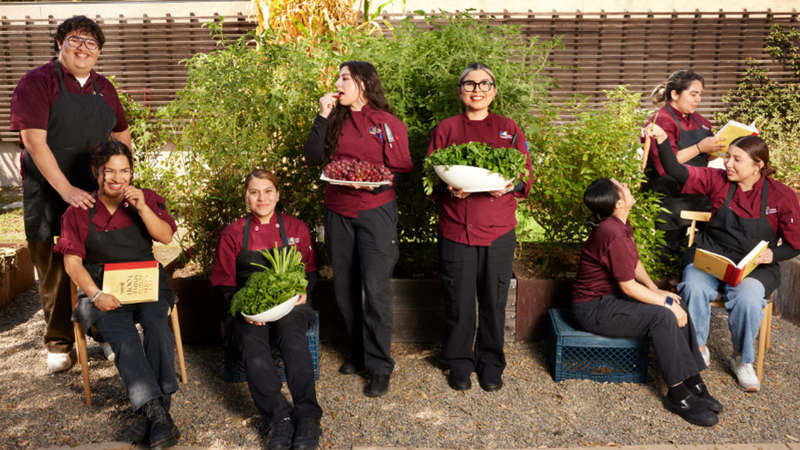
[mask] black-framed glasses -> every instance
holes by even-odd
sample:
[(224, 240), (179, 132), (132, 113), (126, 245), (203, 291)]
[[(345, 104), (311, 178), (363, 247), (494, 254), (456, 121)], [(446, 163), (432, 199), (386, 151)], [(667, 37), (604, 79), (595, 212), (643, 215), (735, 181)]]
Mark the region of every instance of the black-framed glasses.
[(469, 92), (473, 92), (479, 90), (482, 92), (488, 92), (495, 86), (494, 82), (487, 80), (482, 81), (477, 83), (470, 80), (466, 80), (461, 83), (461, 87), (464, 91)]
[(78, 49), (81, 45), (85, 46), (87, 50), (93, 51), (97, 51), (99, 49), (99, 45), (98, 41), (92, 38), (85, 38), (77, 36), (70, 36), (65, 39), (67, 45), (73, 48)]

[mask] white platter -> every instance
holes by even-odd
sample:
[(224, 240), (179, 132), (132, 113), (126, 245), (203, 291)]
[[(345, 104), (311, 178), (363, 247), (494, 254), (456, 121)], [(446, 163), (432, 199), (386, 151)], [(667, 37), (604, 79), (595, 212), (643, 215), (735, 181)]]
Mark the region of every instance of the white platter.
[(433, 167), (437, 174), (446, 184), (470, 193), (503, 190), (508, 184), (513, 182), (513, 180), (507, 180), (500, 175), (483, 168), (463, 165), (438, 165)]
[(283, 302), (261, 313), (252, 315), (245, 314), (242, 312), (242, 316), (252, 321), (261, 323), (277, 321), (287, 315), (294, 307), (299, 299), (300, 295), (296, 295)]
[(334, 179), (328, 178), (324, 173), (320, 176), (320, 180), (327, 182), (334, 185), (352, 185), (364, 187), (377, 187), (385, 185), (390, 185), (392, 181), (370, 182), (364, 182), (341, 180)]

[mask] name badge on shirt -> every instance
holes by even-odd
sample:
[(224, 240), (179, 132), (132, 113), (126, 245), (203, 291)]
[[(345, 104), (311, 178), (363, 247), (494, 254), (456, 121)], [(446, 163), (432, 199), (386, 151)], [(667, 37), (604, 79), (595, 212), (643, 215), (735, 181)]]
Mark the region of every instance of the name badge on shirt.
[(509, 139), (509, 140), (513, 138), (513, 136), (506, 131), (500, 131), (499, 136), (502, 139)]
[(767, 215), (771, 214), (775, 214), (778, 212), (777, 208), (773, 208), (767, 207), (765, 214)]

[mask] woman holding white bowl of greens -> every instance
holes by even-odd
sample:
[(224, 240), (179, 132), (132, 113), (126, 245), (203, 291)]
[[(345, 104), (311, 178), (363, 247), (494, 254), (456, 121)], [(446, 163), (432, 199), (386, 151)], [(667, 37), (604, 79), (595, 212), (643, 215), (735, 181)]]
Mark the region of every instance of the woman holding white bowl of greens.
[[(441, 356), (449, 370), (448, 383), (454, 390), (464, 391), (471, 388), (470, 374), (477, 371), (480, 387), (489, 392), (498, 390), (503, 387), (502, 374), (506, 364), (503, 348), (504, 340), (505, 308), (512, 271), (513, 254), (516, 246), (515, 225), (516, 199), (526, 196), (530, 190), (531, 180), (517, 180), (500, 189), (487, 192), (466, 192), (453, 186), (436, 195), (439, 205), (439, 235), (440, 275), (446, 315), (446, 333)], [(525, 137), (519, 126), (511, 119), (494, 114), (488, 110), (497, 93), (496, 79), (490, 68), (483, 64), (476, 63), (468, 66), (459, 77), (458, 92), (464, 108), (464, 113), (443, 120), (432, 132), (428, 155), (451, 145), (472, 142), (484, 143), (496, 148), (515, 148), (526, 156), (526, 167), (530, 174), (531, 164)], [(476, 340), (475, 295), (479, 309)]]

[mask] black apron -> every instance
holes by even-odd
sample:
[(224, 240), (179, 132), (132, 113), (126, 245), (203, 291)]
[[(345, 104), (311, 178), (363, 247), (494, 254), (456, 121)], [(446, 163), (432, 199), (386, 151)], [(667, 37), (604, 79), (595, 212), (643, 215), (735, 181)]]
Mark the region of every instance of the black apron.
[[(697, 237), (697, 247), (721, 254), (736, 262), (740, 261), (754, 247), (762, 240), (768, 241), (770, 249), (774, 249), (777, 243), (777, 236), (766, 217), (768, 190), (766, 177), (762, 177), (763, 183), (761, 199), (760, 218), (743, 218), (737, 215), (729, 208), (729, 204), (738, 186), (735, 182), (731, 184), (725, 203), (713, 214), (704, 231)], [(770, 264), (762, 264), (757, 266), (748, 276), (756, 279), (764, 285), (766, 298), (778, 287), (780, 279), (779, 264), (774, 261)], [(689, 255), (693, 261), (694, 250), (690, 249)]]
[[(151, 235), (135, 209), (131, 204), (130, 208), (134, 218), (134, 223), (128, 227), (109, 231), (97, 231), (92, 220), (96, 211), (96, 206), (89, 210), (89, 228), (85, 243), (86, 253), (83, 263), (96, 285), (102, 289), (104, 264), (109, 263), (144, 261), (151, 261), (155, 259), (152, 249), (153, 243)], [(93, 306), (86, 294), (81, 291), (79, 304), (76, 312), (77, 318), (87, 331), (103, 313)], [(174, 303), (174, 295), (169, 285), (163, 268), (159, 265), (159, 301), (166, 301), (170, 308)], [(137, 304), (121, 305), (121, 308), (135, 308)], [(120, 204), (119, 208), (125, 207)]]
[[(47, 142), (62, 172), (72, 185), (91, 193), (97, 189), (96, 179), (91, 174), (88, 151), (91, 147), (109, 139), (110, 134), (116, 123), (116, 113), (103, 97), (94, 81), (94, 94), (77, 94), (66, 91), (61, 66), (57, 59), (54, 64), (60, 86), (60, 93), (52, 107), (48, 119)], [(36, 166), (28, 151), (24, 151), (22, 160), (25, 236), (29, 240), (51, 242), (53, 237), (60, 234), (61, 217), (68, 206), (42, 175)]]
[[(675, 178), (667, 174), (659, 176), (653, 166), (647, 166), (648, 189), (667, 195), (662, 201), (662, 206), (671, 212), (671, 214), (663, 214), (659, 217), (665, 221), (657, 226), (663, 230), (678, 230), (689, 226), (691, 222), (680, 218), (680, 212), (684, 210), (711, 211), (711, 202), (706, 196), (695, 194), (680, 194), (681, 186)], [(696, 117), (691, 118), (701, 127), (693, 130), (685, 130), (682, 126), (671, 106), (667, 103), (666, 107), (679, 129), (679, 139), (676, 145), (680, 150), (699, 143), (704, 138), (714, 136), (710, 131), (702, 127)], [(705, 167), (708, 163), (708, 154), (702, 153), (685, 162), (686, 165)]]

